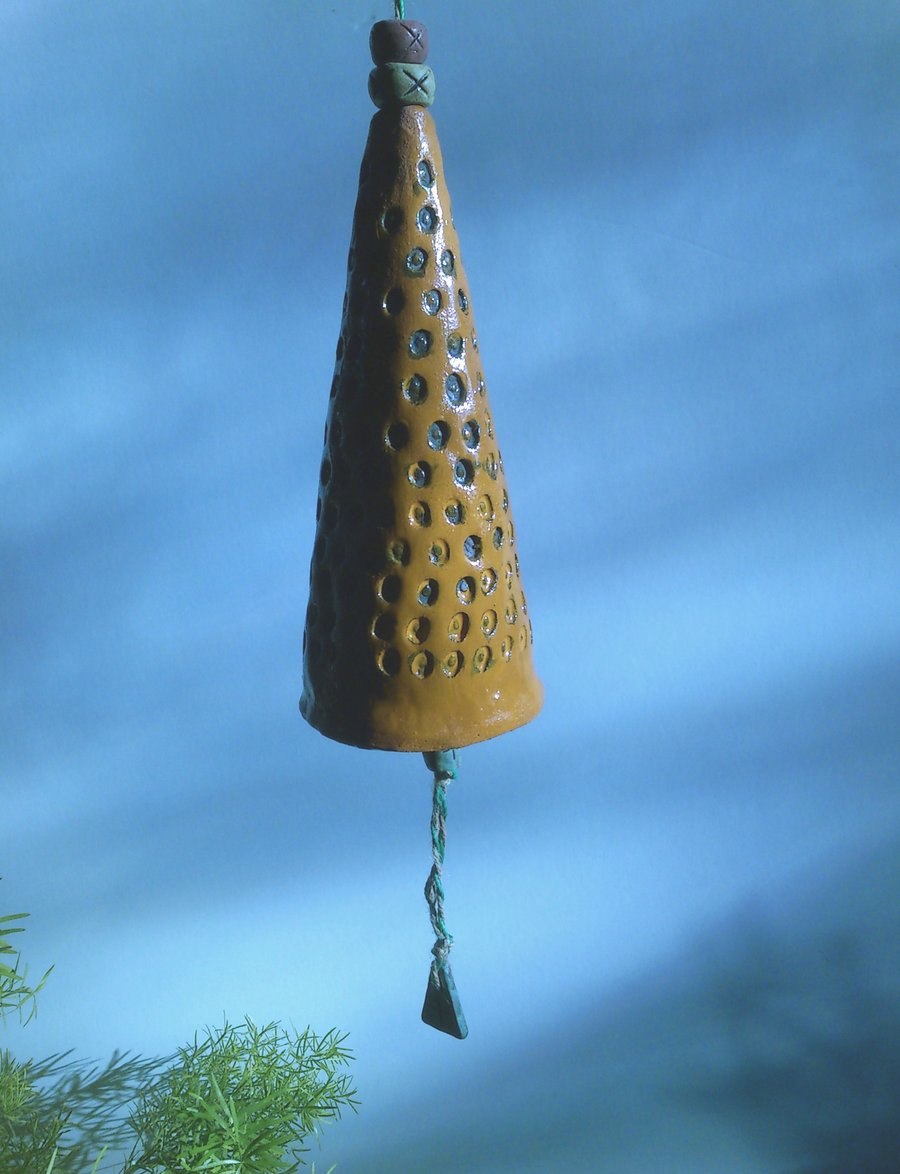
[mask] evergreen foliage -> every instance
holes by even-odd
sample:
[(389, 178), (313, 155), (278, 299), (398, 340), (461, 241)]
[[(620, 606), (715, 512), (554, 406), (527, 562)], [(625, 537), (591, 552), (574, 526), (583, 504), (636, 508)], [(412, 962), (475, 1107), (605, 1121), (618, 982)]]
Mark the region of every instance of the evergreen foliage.
[[(342, 1071), (352, 1057), (344, 1045), (346, 1037), (331, 1031), (322, 1036), (281, 1028), (277, 1022), (258, 1029), (249, 1018), (240, 1027), (225, 1023), (164, 1060), (115, 1053), (105, 1066), (71, 1058), (70, 1052), (56, 1054), (42, 1061), (17, 1061), (8, 1050), (0, 1050), (0, 1171), (4, 1174), (96, 1174), (118, 1168), (121, 1174), (197, 1174), (214, 1170), (229, 1174), (287, 1174), (302, 1168), (303, 1140), (317, 1133), (322, 1122), (339, 1118), (343, 1109), (358, 1105), (349, 1075)], [(0, 916), (0, 1019), (15, 1011), (24, 1024), (36, 1013), (36, 996), (48, 979), (49, 969), (33, 988), (8, 937), (24, 928), (17, 924), (26, 914)], [(134, 1142), (124, 1166), (104, 1156), (127, 1147)]]

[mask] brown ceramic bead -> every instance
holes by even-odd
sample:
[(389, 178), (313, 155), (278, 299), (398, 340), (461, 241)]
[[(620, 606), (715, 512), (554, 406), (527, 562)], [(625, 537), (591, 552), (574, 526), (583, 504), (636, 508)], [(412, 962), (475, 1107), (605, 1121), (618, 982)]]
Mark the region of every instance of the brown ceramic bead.
[(370, 34), (370, 51), (375, 65), (382, 65), (391, 62), (414, 64), (421, 64), (426, 61), (428, 53), (428, 36), (426, 27), (416, 20), (384, 20), (375, 23)]

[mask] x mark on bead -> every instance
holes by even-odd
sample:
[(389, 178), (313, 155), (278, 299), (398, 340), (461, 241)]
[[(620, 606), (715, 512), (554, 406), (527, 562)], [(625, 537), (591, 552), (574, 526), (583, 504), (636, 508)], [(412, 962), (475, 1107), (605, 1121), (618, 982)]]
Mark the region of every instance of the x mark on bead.
[(410, 81), (412, 83), (403, 96), (406, 97), (419, 91), (426, 95), (428, 93), (424, 84), (424, 76), (418, 77), (409, 70), (405, 69), (402, 71)]
[(421, 37), (421, 30), (411, 26), (404, 22), (403, 25), (409, 37), (409, 43), (407, 47), (407, 52), (416, 49), (422, 50), (423, 48)]

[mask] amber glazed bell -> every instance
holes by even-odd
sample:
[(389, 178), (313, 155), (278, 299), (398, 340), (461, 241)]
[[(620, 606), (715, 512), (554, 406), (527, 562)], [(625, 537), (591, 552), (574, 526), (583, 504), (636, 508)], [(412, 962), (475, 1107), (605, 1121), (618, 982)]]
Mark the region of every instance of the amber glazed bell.
[(424, 62), (427, 39), (417, 22), (384, 21), (373, 28), (370, 93), (376, 104), (361, 169), (348, 264), (349, 272), (325, 433), (304, 642), (304, 685), (300, 712), (322, 734), (354, 746), (403, 751), (431, 751), (463, 746), (502, 734), (529, 721), (541, 708), (542, 692), (532, 664), (532, 632), (521, 578), (509, 493), (483, 372), (470, 292), (464, 269), (436, 129), (427, 108), (434, 96), (434, 77)]

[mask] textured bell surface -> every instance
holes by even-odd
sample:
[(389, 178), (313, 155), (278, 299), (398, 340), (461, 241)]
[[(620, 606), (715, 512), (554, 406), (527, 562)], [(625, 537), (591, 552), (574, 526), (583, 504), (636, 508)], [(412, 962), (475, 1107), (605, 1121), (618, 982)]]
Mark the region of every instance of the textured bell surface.
[(532, 638), (503, 463), (487, 395), (469, 291), (453, 221), (434, 122), (424, 107), (408, 105), (380, 110), (373, 118), (360, 176), (342, 324), (325, 433), (304, 643), (303, 716), (326, 736), (360, 747), (423, 751), (463, 746), (501, 734), (530, 721), (541, 707), (542, 692), (532, 664)]

